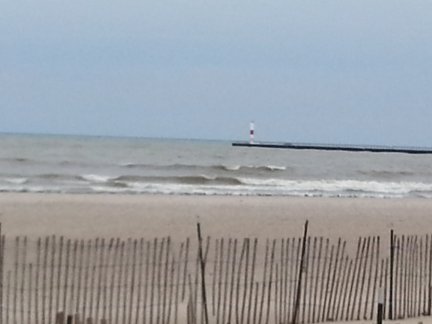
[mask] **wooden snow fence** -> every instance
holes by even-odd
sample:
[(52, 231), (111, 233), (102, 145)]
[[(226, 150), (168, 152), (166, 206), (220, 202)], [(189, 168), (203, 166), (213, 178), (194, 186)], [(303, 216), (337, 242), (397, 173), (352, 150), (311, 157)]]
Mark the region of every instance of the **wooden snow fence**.
[(302, 237), (259, 240), (255, 238), (202, 237), (198, 226), (199, 239), (186, 239), (180, 242), (173, 242), (170, 237), (147, 239), (98, 238), (83, 240), (52, 236), (31, 240), (26, 237), (7, 238), (2, 234), (0, 244), (0, 324), (97, 324), (154, 324), (182, 323), (249, 324), (316, 323), (334, 321), (376, 320), (379, 287), (384, 291), (384, 319), (400, 319), (431, 314), (432, 254), (432, 235), (395, 235), (392, 230), (384, 245), (380, 236), (361, 237), (354, 241), (307, 236), (306, 228)]

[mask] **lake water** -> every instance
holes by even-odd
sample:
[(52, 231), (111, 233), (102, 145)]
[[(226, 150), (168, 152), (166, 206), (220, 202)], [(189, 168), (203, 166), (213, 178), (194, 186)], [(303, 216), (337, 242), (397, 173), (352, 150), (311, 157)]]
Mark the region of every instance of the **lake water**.
[(432, 198), (432, 155), (415, 155), (392, 153), (343, 152), (308, 150), (304, 151), (275, 149), (232, 147), (230, 142), (216, 141), (67, 136), (23, 135), (4, 135), (0, 136), (0, 192), (78, 193), (149, 194), (215, 195), (321, 196), (326, 197), (365, 197), (388, 198), (411, 197)]

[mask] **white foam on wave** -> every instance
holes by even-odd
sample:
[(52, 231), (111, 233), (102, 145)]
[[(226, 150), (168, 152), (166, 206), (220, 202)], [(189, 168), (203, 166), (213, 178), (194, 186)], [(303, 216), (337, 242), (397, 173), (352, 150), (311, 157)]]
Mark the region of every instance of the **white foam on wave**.
[[(96, 193), (114, 193), (112, 194), (119, 193), (126, 193), (124, 194), (130, 193), (134, 193), (134, 191), (130, 189), (126, 188), (113, 187), (97, 186), (91, 186), (90, 188), (91, 192)], [(138, 193), (140, 192), (135, 192)]]
[(402, 183), (388, 182), (384, 182), (348, 180), (291, 180), (269, 179), (262, 180), (256, 179), (242, 179), (243, 185), (232, 185), (226, 184), (222, 185), (214, 184), (197, 185), (193, 184), (163, 183), (145, 183), (137, 182), (129, 183), (127, 188), (122, 188), (92, 187), (94, 192), (127, 193), (168, 194), (193, 195), (211, 195), (272, 196), (308, 196), (331, 197), (362, 197), (385, 198), (396, 198), (414, 196), (428, 198), (432, 197), (432, 184), (409, 182)]
[(116, 181), (117, 177), (93, 174), (80, 176), (85, 182), (66, 182), (45, 184), (35, 183), (24, 178), (12, 177), (2, 179), (0, 191), (5, 192), (57, 192), (74, 193), (153, 194), (205, 195), (278, 196), (307, 196), (330, 197), (357, 197), (390, 198), (415, 197), (432, 198), (432, 183), (410, 182), (351, 180), (295, 180), (275, 178), (260, 178), (236, 177), (236, 181), (227, 181), (221, 178), (219, 182), (217, 176), (202, 175), (198, 177), (208, 181), (186, 181), (182, 184), (178, 181), (152, 181), (136, 177), (129, 180)]
[(4, 181), (11, 184), (20, 185), (24, 184), (28, 182), (28, 179), (26, 178), (5, 178)]
[(350, 180), (292, 180), (270, 179), (240, 179), (244, 184), (251, 186), (258, 190), (261, 188), (266, 191), (271, 190), (276, 194), (291, 195), (302, 194), (332, 196), (354, 196), (399, 197), (408, 196), (414, 192), (418, 196), (422, 194), (428, 195), (432, 194), (432, 184), (428, 183), (412, 182), (384, 182), (372, 181)]
[(236, 171), (240, 170), (241, 166), (239, 165), (224, 165), (223, 168), (224, 169), (227, 171)]
[(255, 170), (275, 171), (285, 171), (286, 167), (285, 166), (271, 165), (225, 165), (224, 164), (223, 169), (227, 171), (239, 171), (243, 169), (252, 171)]
[(269, 165), (265, 167), (269, 169), (269, 170), (276, 171), (282, 171), (286, 170), (286, 167), (284, 166)]
[(69, 191), (64, 189), (64, 188), (52, 186), (49, 187), (45, 186), (29, 186), (22, 185), (18, 186), (0, 186), (0, 192), (4, 192), (25, 193), (67, 193), (71, 191)]
[(87, 181), (99, 183), (105, 183), (109, 181), (113, 180), (117, 177), (103, 175), (91, 174), (81, 175), (82, 179), (83, 179)]

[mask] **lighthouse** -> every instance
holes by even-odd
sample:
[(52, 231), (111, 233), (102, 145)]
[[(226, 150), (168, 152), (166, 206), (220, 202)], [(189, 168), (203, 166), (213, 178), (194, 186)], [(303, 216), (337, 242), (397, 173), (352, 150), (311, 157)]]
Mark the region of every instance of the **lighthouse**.
[(250, 133), (249, 131), (250, 136), (250, 140), (249, 142), (250, 144), (254, 144), (254, 130), (255, 128), (253, 120), (251, 123), (250, 121)]

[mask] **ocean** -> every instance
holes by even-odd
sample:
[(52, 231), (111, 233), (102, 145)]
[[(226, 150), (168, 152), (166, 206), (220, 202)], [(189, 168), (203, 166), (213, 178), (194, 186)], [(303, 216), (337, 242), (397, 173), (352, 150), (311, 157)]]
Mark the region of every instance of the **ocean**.
[(291, 150), (232, 147), (231, 142), (223, 141), (129, 138), (38, 135), (17, 135), (1, 134), (0, 139), (0, 192), (16, 192), (94, 194), (104, 193), (117, 194), (217, 195), (339, 197), (401, 198), (409, 197), (432, 198), (432, 155), (414, 155), (395, 153), (337, 152), (310, 150)]

